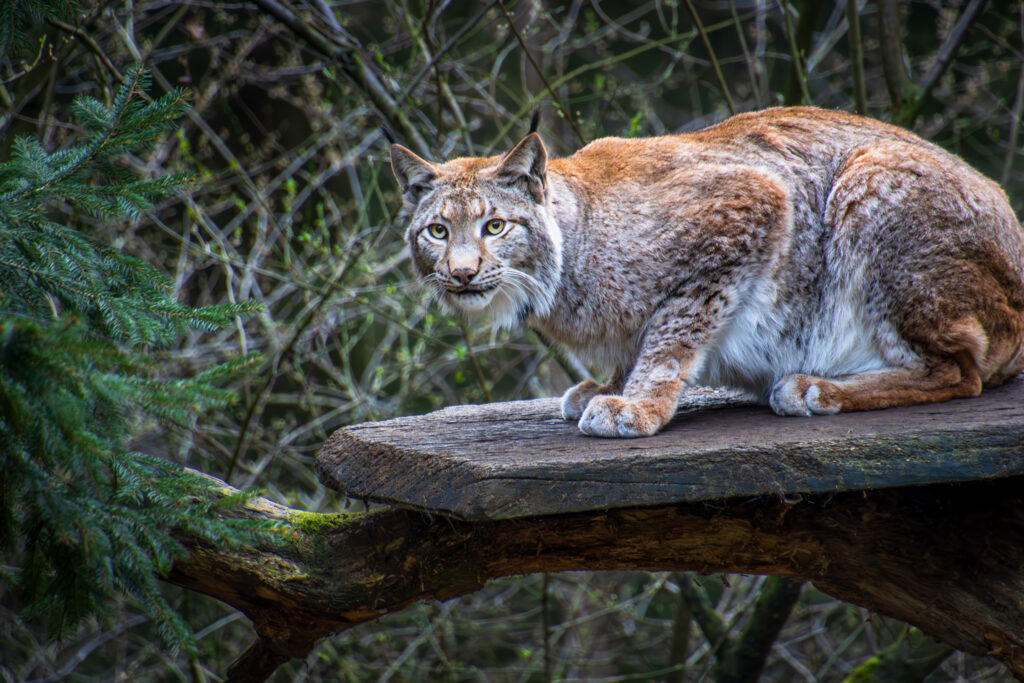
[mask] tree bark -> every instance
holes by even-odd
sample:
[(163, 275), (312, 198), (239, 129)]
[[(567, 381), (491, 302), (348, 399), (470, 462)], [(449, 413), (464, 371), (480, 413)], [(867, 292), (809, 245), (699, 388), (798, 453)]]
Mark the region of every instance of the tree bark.
[(260, 546), (217, 548), (194, 538), (182, 537), (190, 556), (175, 563), (169, 581), (220, 599), (249, 615), (262, 641), (234, 671), (250, 670), (250, 678), (236, 676), (233, 680), (257, 680), (285, 657), (304, 657), (319, 638), (394, 611), (420, 599), (447, 599), (479, 589), (487, 580), (507, 575), (544, 571), (634, 569), (771, 574), (809, 580), (826, 593), (913, 624), (932, 637), (973, 654), (989, 654), (1003, 661), (1018, 679), (1024, 680), (1024, 476), (991, 481), (806, 496), (796, 502), (763, 497), (477, 522), (469, 522), (396, 508), (360, 515), (335, 515), (298, 512), (257, 498), (245, 513), (283, 521), (281, 529)]
[(748, 623), (739, 637), (731, 641), (718, 656), (719, 665), (719, 683), (755, 683), (759, 680), (773, 645), (799, 597), (803, 583), (788, 578), (774, 576), (767, 578), (762, 586)]

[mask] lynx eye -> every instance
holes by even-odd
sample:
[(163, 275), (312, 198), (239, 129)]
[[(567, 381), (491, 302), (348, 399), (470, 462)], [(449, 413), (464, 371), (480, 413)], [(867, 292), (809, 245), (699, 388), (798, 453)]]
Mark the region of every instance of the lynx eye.
[(427, 231), (430, 236), (438, 240), (445, 240), (448, 236), (448, 229), (443, 225), (435, 223), (427, 226)]
[(504, 220), (499, 219), (495, 219), (488, 222), (485, 227), (486, 233), (490, 235), (497, 235), (504, 231), (506, 224)]

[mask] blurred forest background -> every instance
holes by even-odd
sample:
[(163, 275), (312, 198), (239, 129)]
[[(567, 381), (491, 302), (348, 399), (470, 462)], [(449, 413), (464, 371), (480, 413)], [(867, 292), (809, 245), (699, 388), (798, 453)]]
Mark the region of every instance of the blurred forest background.
[[(530, 113), (541, 106), (541, 132), (553, 155), (566, 155), (597, 137), (658, 135), (698, 129), (737, 112), (799, 102), (859, 112), (905, 125), (964, 158), (1003, 185), (1019, 215), (1024, 205), (1024, 166), (1018, 138), (1024, 95), (1024, 3), (967, 1), (569, 0), (216, 0), (82, 0), (82, 4), (21, 25), (11, 24), (6, 2), (0, 16), (15, 38), (0, 61), (0, 161), (9, 157), (15, 135), (34, 134), (49, 151), (66, 147), (82, 135), (68, 108), (78, 94), (110, 102), (128, 65), (141, 62), (152, 72), (152, 97), (180, 87), (190, 92), (192, 108), (150, 152), (125, 155), (124, 164), (143, 178), (180, 172), (196, 177), (189, 191), (166, 198), (138, 219), (113, 221), (70, 212), (65, 220), (170, 274), (177, 297), (192, 306), (259, 300), (266, 310), (216, 334), (193, 332), (165, 358), (170, 373), (187, 376), (241, 352), (261, 351), (262, 367), (232, 381), (240, 399), (227, 409), (210, 411), (191, 429), (170, 429), (146, 419), (137, 423), (136, 448), (263, 492), (289, 506), (316, 511), (357, 511), (362, 507), (318, 486), (311, 457), (332, 430), (349, 423), (424, 412), (452, 404), (557, 395), (589, 371), (526, 329), (504, 334), (443, 316), (413, 280), (402, 240), (404, 223), (379, 124), (385, 123), (403, 143), (431, 159), (501, 152), (525, 134)], [(721, 661), (749, 631), (755, 606), (771, 590), (791, 596), (776, 602), (780, 631), (766, 640), (763, 681), (901, 680), (1009, 681), (1002, 665), (930, 643), (904, 625), (774, 578), (630, 572), (539, 575), (501, 579), (475, 594), (444, 603), (421, 604), (323, 641), (306, 660), (282, 667), (273, 680), (414, 681), (733, 680)], [(126, 597), (113, 618), (92, 619), (59, 642), (21, 614), (0, 587), (0, 676), (9, 681), (215, 680), (254, 637), (245, 618), (211, 599), (167, 586), (166, 595), (195, 631), (199, 652), (172, 654), (162, 646), (155, 624)]]

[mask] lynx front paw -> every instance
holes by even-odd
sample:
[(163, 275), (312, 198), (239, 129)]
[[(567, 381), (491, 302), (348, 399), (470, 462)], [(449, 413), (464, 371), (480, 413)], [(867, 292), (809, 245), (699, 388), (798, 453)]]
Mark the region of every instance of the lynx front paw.
[(771, 407), (778, 415), (793, 416), (831, 415), (840, 412), (841, 406), (840, 399), (841, 391), (835, 384), (819, 378), (801, 374), (794, 374), (785, 377), (776, 384), (771, 393), (769, 401)]
[(599, 395), (592, 398), (584, 411), (579, 423), (579, 429), (584, 433), (592, 436), (633, 438), (654, 435), (666, 421), (661, 419), (655, 412), (638, 401), (619, 396)]
[(562, 397), (561, 410), (563, 419), (570, 421), (578, 420), (593, 397), (600, 393), (606, 387), (592, 380), (585, 380), (565, 392)]

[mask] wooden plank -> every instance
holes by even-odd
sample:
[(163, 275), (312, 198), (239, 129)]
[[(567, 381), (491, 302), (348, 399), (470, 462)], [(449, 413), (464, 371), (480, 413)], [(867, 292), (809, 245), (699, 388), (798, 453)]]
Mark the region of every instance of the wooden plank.
[(353, 497), (445, 513), (470, 520), (496, 519), (762, 495), (793, 496), (803, 493), (858, 490), (1001, 477), (1024, 473), (1024, 380), (1021, 376), (1003, 386), (986, 390), (980, 397), (938, 404), (811, 418), (781, 418), (763, 406), (741, 405), (738, 399), (697, 392), (685, 398), (679, 414), (662, 433), (645, 439), (619, 440), (580, 435), (575, 424), (560, 420), (558, 399), (548, 399), (453, 407), (427, 414), (347, 427), (335, 432), (317, 456), (317, 472), (323, 484)]

